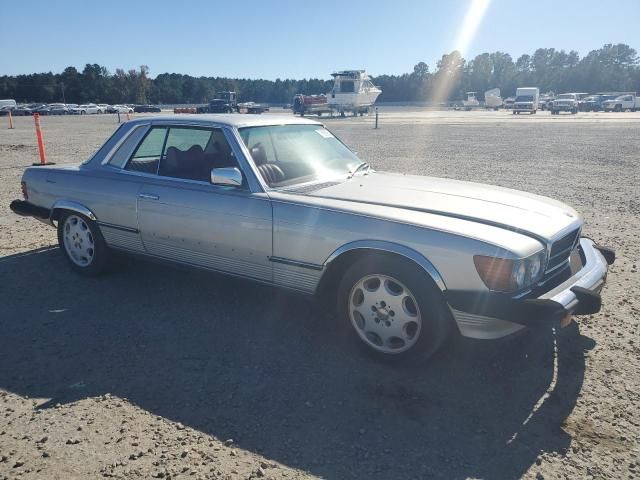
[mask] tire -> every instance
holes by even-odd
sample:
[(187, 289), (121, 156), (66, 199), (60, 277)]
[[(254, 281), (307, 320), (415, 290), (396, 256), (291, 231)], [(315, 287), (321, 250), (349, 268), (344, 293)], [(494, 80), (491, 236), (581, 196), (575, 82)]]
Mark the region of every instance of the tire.
[(58, 220), (58, 240), (59, 246), (68, 263), (75, 272), (89, 276), (95, 276), (103, 272), (107, 263), (109, 253), (102, 235), (96, 223), (85, 216), (75, 212), (64, 212)]
[(440, 291), (431, 278), (411, 261), (399, 257), (377, 255), (364, 257), (347, 269), (340, 283), (337, 298), (337, 313), (341, 328), (347, 329), (351, 338), (368, 354), (381, 359), (392, 361), (422, 362), (437, 352), (449, 335), (453, 321), (448, 307)]

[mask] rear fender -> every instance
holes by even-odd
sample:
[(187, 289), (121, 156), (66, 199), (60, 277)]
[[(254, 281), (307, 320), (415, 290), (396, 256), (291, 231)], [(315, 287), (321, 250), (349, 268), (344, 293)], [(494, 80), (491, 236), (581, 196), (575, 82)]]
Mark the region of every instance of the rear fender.
[(83, 215), (94, 221), (97, 221), (97, 217), (95, 215), (90, 209), (83, 205), (79, 203), (74, 201), (64, 200), (57, 200), (51, 208), (51, 212), (50, 221), (59, 220), (59, 215), (62, 210), (66, 210), (75, 212)]

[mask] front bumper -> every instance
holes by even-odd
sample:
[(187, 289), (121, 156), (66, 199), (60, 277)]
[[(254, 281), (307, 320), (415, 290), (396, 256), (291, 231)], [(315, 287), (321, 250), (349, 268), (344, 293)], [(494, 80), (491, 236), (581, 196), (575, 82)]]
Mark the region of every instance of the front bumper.
[(530, 112), (534, 110), (535, 109), (533, 105), (534, 104), (514, 104), (513, 106), (513, 110), (517, 112)]
[(560, 327), (573, 315), (584, 315), (598, 312), (601, 307), (600, 292), (606, 281), (608, 266), (615, 261), (615, 253), (610, 249), (599, 246), (589, 239), (581, 237), (579, 245), (572, 255), (570, 264), (556, 280), (550, 280), (543, 285), (520, 297), (513, 297), (503, 293), (454, 291), (447, 292), (447, 299), (463, 336), (487, 339), (504, 337), (525, 327), (538, 328), (547, 328)]
[(578, 107), (575, 105), (567, 104), (564, 104), (560, 105), (555, 105), (551, 108), (557, 111), (564, 111), (569, 112), (574, 110)]

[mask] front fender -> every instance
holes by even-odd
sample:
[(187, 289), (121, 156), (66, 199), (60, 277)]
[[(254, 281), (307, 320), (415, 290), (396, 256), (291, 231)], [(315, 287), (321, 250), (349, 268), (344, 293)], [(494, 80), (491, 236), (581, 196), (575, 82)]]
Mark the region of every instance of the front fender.
[(418, 252), (406, 246), (382, 240), (375, 240), (359, 240), (348, 243), (336, 249), (325, 261), (323, 265), (325, 273), (331, 263), (344, 254), (356, 250), (373, 250), (401, 255), (411, 260), (423, 269), (432, 279), (441, 291), (445, 292), (447, 288), (443, 278), (435, 267), (428, 259)]

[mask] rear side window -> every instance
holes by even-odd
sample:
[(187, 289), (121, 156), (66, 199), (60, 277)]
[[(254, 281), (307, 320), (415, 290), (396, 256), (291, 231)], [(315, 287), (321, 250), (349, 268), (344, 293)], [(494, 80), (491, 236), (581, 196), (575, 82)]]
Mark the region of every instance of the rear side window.
[(173, 147), (183, 151), (187, 150), (195, 145), (199, 146), (203, 151), (206, 147), (211, 137), (212, 131), (208, 129), (186, 128), (171, 128), (167, 138), (166, 149)]
[(136, 149), (131, 159), (127, 165), (125, 170), (138, 171), (149, 173), (157, 173), (159, 164), (167, 134), (167, 128), (159, 127), (150, 130), (144, 139)]
[(237, 167), (238, 165), (222, 130), (218, 128), (186, 127), (171, 127), (168, 134), (164, 153), (161, 159), (158, 174), (161, 176), (206, 182), (209, 182), (212, 169), (226, 167)]
[(132, 151), (139, 142), (144, 134), (146, 130), (143, 125), (134, 129), (111, 157), (109, 161), (109, 165), (119, 168), (122, 168), (130, 156)]

